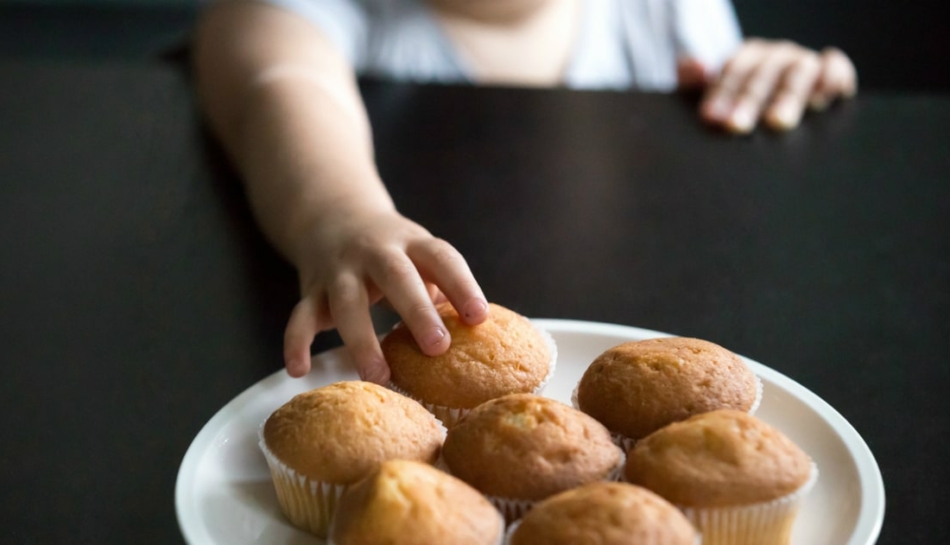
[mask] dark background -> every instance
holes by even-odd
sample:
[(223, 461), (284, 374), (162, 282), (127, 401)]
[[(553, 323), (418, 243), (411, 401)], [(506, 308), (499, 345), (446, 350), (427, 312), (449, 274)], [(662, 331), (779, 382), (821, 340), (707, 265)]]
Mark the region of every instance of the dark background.
[[(945, 29), (950, 9), (943, 0), (733, 0), (745, 35), (771, 38), (786, 38), (817, 49), (829, 45), (836, 45), (848, 53), (856, 63), (861, 85), (864, 89), (891, 89), (944, 92), (950, 90), (950, 71), (947, 60), (950, 49), (950, 33)], [(62, 58), (139, 60), (177, 49), (187, 42), (188, 32), (197, 15), (198, 5), (138, 6), (119, 4), (51, 4), (0, 1), (0, 58)]]

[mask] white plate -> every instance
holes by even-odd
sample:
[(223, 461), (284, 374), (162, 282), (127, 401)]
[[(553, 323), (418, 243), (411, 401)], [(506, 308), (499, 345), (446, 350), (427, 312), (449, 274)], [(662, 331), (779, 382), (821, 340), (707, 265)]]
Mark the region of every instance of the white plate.
[[(189, 543), (238, 545), (252, 543), (283, 544), (321, 543), (315, 538), (290, 526), (280, 513), (265, 462), (256, 444), (258, 426), (270, 413), (298, 393), (337, 381), (357, 379), (357, 373), (339, 348), (314, 357), (314, 370), (304, 379), (291, 379), (282, 370), (255, 384), (222, 408), (203, 428), (189, 447), (180, 467), (176, 485), (176, 512), (184, 537)], [(764, 384), (764, 395), (757, 416), (781, 430), (813, 457), (820, 469), (820, 478), (802, 510), (796, 525), (792, 545), (871, 545), (877, 540), (884, 514), (884, 490), (880, 471), (866, 444), (849, 423), (827, 403), (802, 386), (770, 368), (746, 359)], [(626, 341), (668, 336), (663, 333), (618, 325), (562, 320), (533, 320), (555, 337), (559, 354), (557, 370), (544, 394), (569, 404), (571, 392), (589, 363), (606, 349)]]

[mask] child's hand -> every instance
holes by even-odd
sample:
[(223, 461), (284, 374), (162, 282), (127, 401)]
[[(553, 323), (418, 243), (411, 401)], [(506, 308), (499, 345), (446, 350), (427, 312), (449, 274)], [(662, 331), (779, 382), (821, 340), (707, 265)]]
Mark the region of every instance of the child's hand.
[(838, 97), (853, 97), (857, 89), (857, 76), (853, 64), (843, 52), (835, 48), (827, 48), (820, 53), (786, 41), (770, 41), (751, 39), (745, 42), (706, 91), (700, 109), (701, 116), (708, 122), (738, 133), (750, 133), (761, 120), (775, 130), (788, 130), (798, 126), (806, 106), (820, 111)]
[(293, 311), (285, 332), (284, 349), (285, 364), (289, 375), (300, 377), (310, 371), (310, 347), (316, 334), (335, 327), (356, 364), (362, 379), (384, 384), (389, 380), (389, 370), (382, 353), (370, 318), (369, 306), (385, 297), (411, 330), (422, 351), (429, 355), (439, 355), (449, 347), (451, 339), (432, 303), (444, 297), (451, 302), (465, 322), (473, 325), (483, 322), (488, 316), (488, 305), (465, 260), (457, 250), (445, 241), (434, 237), (425, 229), (394, 211), (354, 212), (350, 211), (333, 218), (323, 218), (320, 225), (305, 236), (297, 257), (302, 287), (303, 298)]

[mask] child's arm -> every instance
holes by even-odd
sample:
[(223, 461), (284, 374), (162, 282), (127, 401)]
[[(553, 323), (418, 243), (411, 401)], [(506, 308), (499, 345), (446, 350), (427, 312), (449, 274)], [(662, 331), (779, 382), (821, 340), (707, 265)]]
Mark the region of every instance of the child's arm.
[[(838, 97), (851, 97), (857, 92), (857, 78), (855, 69), (849, 58), (837, 48), (828, 48), (819, 53), (790, 42), (752, 39), (745, 41), (723, 68), (706, 92), (700, 108), (701, 115), (706, 121), (740, 133), (751, 132), (761, 120), (774, 129), (787, 130), (797, 127), (807, 106), (820, 111)], [(680, 64), (680, 81), (694, 81), (703, 68), (686, 60)]]
[(291, 315), (285, 334), (285, 364), (291, 376), (302, 376), (310, 369), (310, 346), (316, 333), (336, 327), (364, 379), (384, 383), (390, 376), (375, 335), (367, 307), (385, 296), (410, 328), (423, 351), (431, 355), (443, 353), (451, 342), (432, 301), (444, 293), (467, 323), (479, 323), (487, 317), (488, 305), (462, 256), (446, 242), (434, 237), (419, 225), (398, 214), (375, 168), (370, 128), (351, 66), (314, 25), (279, 9), (251, 1), (227, 1), (211, 8), (203, 18), (196, 36), (195, 64), (199, 97), (212, 126), (243, 177), (253, 211), (266, 236), (298, 268), (303, 298)]

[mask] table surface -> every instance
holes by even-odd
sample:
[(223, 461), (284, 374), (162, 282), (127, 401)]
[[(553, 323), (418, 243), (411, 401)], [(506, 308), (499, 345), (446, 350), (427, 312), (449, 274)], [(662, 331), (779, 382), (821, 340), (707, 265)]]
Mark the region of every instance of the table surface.
[[(887, 494), (887, 512), (879, 544), (946, 543), (950, 536), (941, 499), (950, 484), (946, 430), (950, 429), (950, 182), (950, 96), (865, 94), (785, 135), (726, 136), (701, 127), (686, 96), (399, 85), (366, 81), (363, 89), (374, 124), (379, 168), (401, 210), (457, 246), (468, 259), (489, 298), (530, 316), (620, 323), (712, 340), (791, 376), (835, 406), (863, 436), (880, 464)], [(241, 391), (281, 367), (282, 328), (296, 297), (295, 274), (267, 245), (253, 225), (237, 177), (202, 127), (185, 75), (173, 65), (0, 63), (0, 396), (1, 527), (10, 542), (170, 543), (181, 540), (172, 503), (176, 471), (190, 442), (210, 416)], [(315, 351), (337, 345), (337, 337), (319, 337)]]

